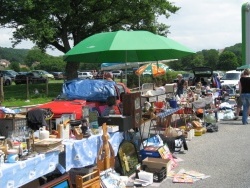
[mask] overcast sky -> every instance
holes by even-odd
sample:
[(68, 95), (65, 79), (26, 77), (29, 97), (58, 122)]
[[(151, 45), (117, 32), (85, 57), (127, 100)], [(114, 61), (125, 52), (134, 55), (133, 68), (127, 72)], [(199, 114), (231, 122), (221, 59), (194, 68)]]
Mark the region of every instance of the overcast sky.
[[(195, 51), (199, 51), (205, 49), (222, 49), (225, 47), (231, 46), (237, 43), (241, 43), (241, 8), (244, 3), (250, 1), (236, 0), (169, 0), (175, 3), (175, 5), (181, 8), (176, 14), (171, 15), (167, 20), (160, 19), (160, 21), (165, 23), (170, 26), (170, 33), (168, 37), (177, 41), (189, 47)], [(0, 29), (0, 47), (11, 47), (11, 43), (12, 31), (5, 29)], [(23, 42), (15, 48), (22, 48), (29, 49), (35, 46), (30, 42)], [(55, 56), (62, 55), (62, 53), (56, 50), (55, 51), (47, 50), (48, 53)]]

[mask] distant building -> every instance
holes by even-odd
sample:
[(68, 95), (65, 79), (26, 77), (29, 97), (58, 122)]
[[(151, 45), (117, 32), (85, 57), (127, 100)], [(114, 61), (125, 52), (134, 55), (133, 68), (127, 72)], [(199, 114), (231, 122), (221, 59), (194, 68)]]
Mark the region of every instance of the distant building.
[(4, 67), (5, 68), (9, 67), (10, 63), (8, 60), (4, 59), (0, 59), (0, 66)]

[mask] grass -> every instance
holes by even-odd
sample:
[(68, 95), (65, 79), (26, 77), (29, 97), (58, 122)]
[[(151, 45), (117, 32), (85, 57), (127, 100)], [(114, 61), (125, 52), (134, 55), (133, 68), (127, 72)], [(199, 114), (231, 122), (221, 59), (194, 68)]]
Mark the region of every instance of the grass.
[[(5, 86), (3, 87), (4, 95), (4, 100), (0, 100), (2, 101), (2, 106), (9, 107), (18, 107), (31, 105), (42, 104), (50, 101), (55, 98), (60, 94), (62, 90), (63, 80), (50, 80), (48, 84), (48, 95), (46, 95), (46, 84), (30, 84), (28, 90), (28, 95), (27, 92), (27, 85), (25, 84), (17, 85), (13, 84), (10, 86)], [(35, 92), (33, 92), (37, 89), (39, 93), (40, 94), (35, 94)], [(120, 79), (115, 79), (115, 81), (120, 82)], [(125, 79), (122, 81), (125, 82)]]
[[(50, 101), (61, 93), (63, 81), (61, 80), (53, 80), (48, 82), (48, 96), (46, 93), (46, 84), (30, 84), (27, 91), (27, 85), (25, 84), (17, 85), (13, 84), (10, 86), (4, 86), (3, 88), (4, 94), (4, 98), (2, 101), (2, 106), (9, 107), (17, 107), (30, 105), (41, 104)], [(35, 93), (36, 88), (37, 89), (39, 93), (35, 95)]]

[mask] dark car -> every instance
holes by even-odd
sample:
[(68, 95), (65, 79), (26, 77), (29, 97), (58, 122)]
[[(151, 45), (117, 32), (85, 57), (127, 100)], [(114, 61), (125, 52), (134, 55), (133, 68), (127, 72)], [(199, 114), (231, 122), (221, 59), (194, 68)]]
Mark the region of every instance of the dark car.
[(194, 78), (193, 78), (192, 83), (191, 85), (195, 86), (198, 82), (202, 82), (200, 83), (204, 86), (210, 86), (211, 82), (211, 79), (213, 75), (213, 72), (212, 68), (208, 67), (195, 67), (192, 69), (194, 74)]
[(94, 78), (95, 79), (104, 79), (104, 71), (99, 71)]
[(25, 84), (27, 83), (27, 79), (28, 79), (28, 83), (32, 84), (37, 83), (46, 83), (47, 79), (42, 76), (39, 74), (35, 72), (29, 72), (25, 74), (22, 74), (16, 75), (15, 83), (16, 85), (21, 84)]
[(4, 86), (8, 86), (12, 84), (12, 79), (8, 76), (1, 74), (0, 73), (0, 77), (3, 77), (3, 84)]
[(50, 72), (50, 74), (52, 74), (54, 76), (55, 80), (60, 80), (64, 79), (64, 75), (63, 72)]
[(13, 70), (0, 70), (0, 74), (11, 78), (13, 82), (15, 79), (16, 75), (18, 75), (18, 73)]

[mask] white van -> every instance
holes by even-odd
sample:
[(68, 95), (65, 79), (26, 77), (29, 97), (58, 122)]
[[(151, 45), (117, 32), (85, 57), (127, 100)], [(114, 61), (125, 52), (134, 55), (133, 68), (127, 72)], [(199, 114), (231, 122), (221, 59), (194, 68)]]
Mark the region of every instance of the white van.
[(78, 78), (85, 79), (93, 79), (93, 76), (91, 72), (78, 72)]
[(221, 79), (220, 78), (221, 84), (222, 86), (226, 85), (237, 90), (239, 89), (239, 84), (238, 84), (240, 79), (241, 73), (241, 71), (231, 70), (233, 71), (227, 71)]

